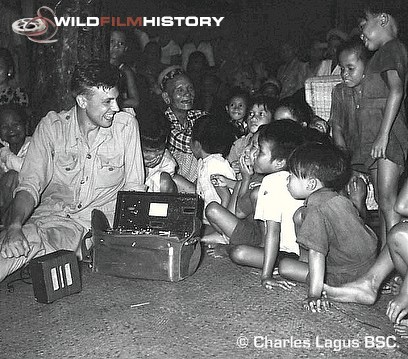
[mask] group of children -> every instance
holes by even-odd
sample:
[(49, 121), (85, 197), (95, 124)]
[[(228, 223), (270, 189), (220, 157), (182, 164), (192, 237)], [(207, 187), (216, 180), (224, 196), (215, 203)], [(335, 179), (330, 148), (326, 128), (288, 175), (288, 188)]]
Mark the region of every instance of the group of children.
[[(408, 280), (405, 276), (408, 266), (408, 227), (400, 218), (407, 215), (408, 185), (401, 187), (399, 181), (404, 169), (408, 148), (408, 133), (404, 105), (408, 66), (407, 51), (397, 38), (398, 25), (391, 11), (384, 8), (367, 7), (365, 19), (361, 22), (362, 36), (345, 42), (338, 50), (338, 61), (343, 82), (333, 90), (331, 115), (329, 123), (314, 115), (306, 103), (299, 103), (294, 98), (277, 101), (276, 96), (269, 96), (268, 91), (251, 97), (242, 89), (234, 89), (221, 112), (207, 112), (192, 110), (194, 89), (183, 71), (174, 68), (162, 75), (160, 81), (164, 102), (171, 107), (165, 112), (140, 103), (136, 111), (140, 132), (146, 175), (147, 191), (164, 192), (197, 192), (204, 200), (202, 243), (206, 243), (211, 255), (228, 255), (236, 264), (261, 268), (261, 285), (267, 289), (278, 288), (290, 289), (296, 281), (308, 283), (308, 293), (303, 306), (313, 312), (327, 310), (330, 300), (372, 303), (386, 278), (395, 266), (402, 278), (399, 294), (390, 302), (387, 313), (402, 333), (400, 322), (408, 312)], [(0, 109), (0, 164), (3, 172), (18, 171), (28, 142), (24, 134), (24, 116), (18, 108), (9, 107)], [(380, 247), (376, 234), (363, 222), (367, 182), (373, 182), (381, 220)], [(129, 72), (115, 56), (125, 49), (124, 39), (116, 32), (111, 41), (111, 63), (122, 71), (124, 84)], [(196, 162), (196, 180), (180, 175), (184, 159), (194, 158)], [(133, 93), (131, 84), (123, 103), (139, 102), (137, 92)], [(182, 158), (173, 156), (180, 146)], [(0, 206), (8, 200), (2, 196)], [(367, 50), (373, 52), (371, 59)]]
[[(330, 122), (333, 137), (328, 136), (329, 125), (310, 113), (308, 107), (299, 108), (293, 99), (277, 102), (274, 98), (260, 95), (249, 98), (246, 93), (235, 91), (224, 108), (230, 119), (224, 124), (217, 113), (209, 114), (196, 121), (192, 130), (190, 146), (195, 157), (200, 161), (196, 190), (204, 199), (206, 228), (202, 241), (208, 244), (209, 252), (215, 254), (228, 254), (233, 262), (262, 269), (261, 282), (266, 289), (277, 287), (288, 289), (294, 284), (291, 280), (308, 283), (309, 289), (303, 307), (314, 312), (327, 309), (329, 300), (368, 302), (360, 292), (366, 288), (352, 281), (366, 280), (369, 275), (376, 279), (375, 295), (394, 266), (405, 277), (408, 260), (405, 229), (405, 222), (399, 223), (407, 209), (397, 207), (406, 200), (406, 189), (399, 192), (399, 181), (404, 169), (408, 146), (408, 137), (404, 107), (408, 60), (405, 48), (397, 39), (397, 24), (391, 12), (384, 8), (366, 8), (366, 17), (361, 23), (362, 35), (346, 42), (338, 49), (338, 60), (343, 82), (334, 89)], [(364, 223), (364, 202), (368, 181), (374, 185), (381, 221), (380, 244), (375, 233)], [(408, 284), (403, 278), (400, 292), (390, 303), (388, 311), (391, 320), (397, 324), (408, 311)], [(231, 133), (238, 137), (231, 146)], [(367, 50), (373, 52), (371, 59)]]

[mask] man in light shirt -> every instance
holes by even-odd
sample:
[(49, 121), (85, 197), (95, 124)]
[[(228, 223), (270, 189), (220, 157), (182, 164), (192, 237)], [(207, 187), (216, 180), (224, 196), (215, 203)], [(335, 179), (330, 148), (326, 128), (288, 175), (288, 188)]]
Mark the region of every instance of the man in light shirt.
[(81, 259), (81, 242), (91, 226), (91, 211), (96, 208), (104, 212), (112, 222), (114, 212), (116, 195), (119, 190), (144, 190), (144, 169), (137, 121), (129, 114), (119, 111), (117, 103), (118, 92), (117, 85), (119, 77), (118, 71), (108, 63), (96, 61), (77, 66), (71, 79), (71, 90), (77, 104), (68, 111), (58, 113), (51, 111), (41, 120), (32, 138), (19, 178), (19, 182), (4, 229), (0, 234), (0, 281), (35, 257), (63, 249), (75, 251)]

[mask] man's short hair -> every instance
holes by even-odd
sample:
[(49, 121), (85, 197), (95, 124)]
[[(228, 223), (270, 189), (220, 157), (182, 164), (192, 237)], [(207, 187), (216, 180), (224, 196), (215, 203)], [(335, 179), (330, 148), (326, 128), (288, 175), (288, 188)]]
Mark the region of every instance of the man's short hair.
[(314, 178), (319, 180), (325, 187), (336, 190), (342, 189), (349, 181), (352, 172), (349, 157), (340, 149), (333, 144), (311, 143), (307, 143), (298, 147), (291, 155), (288, 160), (288, 170), (300, 178)]
[(204, 151), (210, 154), (220, 153), (225, 157), (227, 156), (235, 139), (233, 131), (232, 125), (220, 117), (215, 117), (212, 115), (206, 115), (197, 119), (192, 129), (191, 141), (198, 141), (201, 145)]
[(119, 71), (107, 61), (99, 60), (94, 60), (81, 64), (77, 64), (73, 73), (71, 81), (71, 91), (73, 96), (83, 95), (87, 96), (92, 94), (91, 87), (100, 87), (106, 90), (108, 90), (117, 86), (119, 79)]

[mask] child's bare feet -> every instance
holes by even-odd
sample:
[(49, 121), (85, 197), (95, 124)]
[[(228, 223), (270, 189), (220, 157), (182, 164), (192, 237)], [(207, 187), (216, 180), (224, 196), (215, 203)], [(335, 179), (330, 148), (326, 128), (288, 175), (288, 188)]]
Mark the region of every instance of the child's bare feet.
[(386, 314), (392, 323), (394, 323), (399, 326), (401, 325), (401, 322), (404, 317), (408, 314), (408, 296), (404, 293), (400, 293), (388, 303)]
[(230, 246), (226, 244), (216, 243), (218, 244), (208, 244), (207, 247), (207, 254), (212, 257), (215, 258), (225, 258), (229, 257), (229, 255), (228, 250)]
[(398, 335), (402, 338), (408, 338), (408, 319), (404, 319), (400, 321), (400, 324), (394, 324), (394, 329), (397, 335)]
[[(393, 277), (390, 283), (390, 287), (392, 295), (397, 296), (400, 292), (401, 286), (403, 282), (403, 280), (401, 276), (397, 275), (394, 277)], [(408, 322), (407, 323), (408, 325)]]
[(375, 286), (371, 280), (362, 278), (354, 282), (344, 284), (340, 287), (332, 287), (324, 284), (324, 289), (327, 294), (327, 296), (330, 301), (343, 302), (351, 302), (369, 305), (374, 304), (377, 298), (377, 290)]
[(200, 241), (205, 244), (209, 245), (210, 244), (227, 244), (229, 243), (228, 238), (222, 235), (217, 232), (213, 232), (213, 233), (203, 235)]

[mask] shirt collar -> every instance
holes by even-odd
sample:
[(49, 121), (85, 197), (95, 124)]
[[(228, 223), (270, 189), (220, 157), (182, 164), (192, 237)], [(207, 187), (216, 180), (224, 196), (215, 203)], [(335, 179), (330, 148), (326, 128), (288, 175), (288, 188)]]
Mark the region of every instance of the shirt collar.
[[(83, 137), (79, 127), (78, 116), (78, 109), (77, 104), (69, 111), (63, 116), (68, 120), (72, 119), (70, 122), (70, 129), (69, 133), (72, 134), (70, 139), (70, 143), (72, 147), (76, 146), (78, 140), (82, 139)], [(100, 127), (94, 143), (92, 146), (93, 147), (98, 145), (105, 140), (112, 138), (113, 136), (112, 130), (113, 124), (109, 128)], [(116, 116), (117, 112), (115, 115)]]

